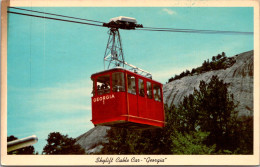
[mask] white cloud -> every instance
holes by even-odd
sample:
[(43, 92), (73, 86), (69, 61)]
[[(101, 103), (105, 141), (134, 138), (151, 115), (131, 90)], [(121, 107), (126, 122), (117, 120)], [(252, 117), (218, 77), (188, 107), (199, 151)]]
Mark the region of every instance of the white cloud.
[(165, 8), (161, 10), (164, 12), (165, 12), (170, 15), (176, 15), (177, 13), (177, 12), (170, 9)]
[(87, 85), (84, 87), (77, 87), (71, 88), (67, 87), (59, 88), (60, 87), (47, 88), (39, 89), (37, 94), (35, 95), (39, 98), (43, 100), (49, 99), (50, 100), (67, 100), (79, 98), (84, 97), (90, 97), (91, 95), (91, 88), (88, 88)]
[(53, 87), (42, 88), (38, 90), (39, 94), (39, 96), (43, 99), (68, 99), (77, 98), (91, 96), (92, 84), (90, 81), (86, 80), (81, 80), (71, 83), (60, 83)]
[[(43, 147), (46, 143), (45, 139), (46, 139), (49, 133), (55, 131), (60, 132), (63, 134), (67, 134), (71, 137), (76, 137), (84, 133), (93, 127), (91, 120), (91, 94), (92, 84), (91, 80), (79, 80), (68, 83), (59, 83), (54, 85), (50, 87), (38, 88), (19, 88), (9, 87), (9, 91), (11, 91), (12, 95), (12, 99), (15, 101), (19, 101), (19, 110), (11, 110), (12, 115), (9, 114), (10, 120), (14, 121), (21, 116), (25, 120), (19, 122), (19, 127), (13, 126), (9, 126), (8, 130), (9, 133), (21, 138), (35, 134), (39, 139), (38, 143), (34, 145), (37, 151), (41, 152)], [(30, 124), (26, 123), (30, 120)]]
[(30, 101), (28, 101), (30, 106), (34, 109), (34, 112), (37, 112), (42, 111), (46, 113), (53, 112), (74, 112), (84, 111), (89, 112), (91, 109), (91, 104), (90, 100), (91, 96), (92, 83), (90, 81), (82, 80), (81, 81), (77, 81), (72, 83), (56, 84), (55, 86), (51, 87), (42, 88), (36, 89), (33, 90), (32, 97)]
[(91, 93), (92, 85), (91, 81), (81, 80), (71, 83), (57, 84), (51, 87), (39, 88), (23, 88), (9, 87), (9, 93), (12, 100), (9, 104), (10, 111), (8, 111), (9, 120), (16, 120), (16, 118), (21, 117), (27, 118), (32, 117), (36, 117), (37, 120), (41, 120), (40, 117), (52, 116), (52, 120), (57, 118), (58, 121), (61, 117), (67, 117), (73, 120), (74, 115), (81, 115), (84, 117), (89, 117), (88, 120), (90, 120), (91, 114)]

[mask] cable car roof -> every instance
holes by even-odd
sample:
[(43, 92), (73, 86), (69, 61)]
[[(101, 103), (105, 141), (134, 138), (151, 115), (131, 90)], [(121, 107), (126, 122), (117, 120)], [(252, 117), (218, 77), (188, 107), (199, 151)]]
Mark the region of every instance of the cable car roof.
[(114, 21), (114, 22), (118, 21), (122, 21), (134, 23), (137, 23), (136, 19), (131, 17), (121, 16), (113, 18), (111, 18), (110, 21)]
[(118, 66), (119, 67), (116, 67), (109, 69), (98, 72), (95, 73), (91, 75), (91, 79), (93, 75), (96, 75), (104, 73), (113, 71), (120, 70), (126, 71), (135, 75), (137, 75), (142, 78), (147, 78), (145, 79), (151, 80), (159, 84), (162, 84), (160, 82), (150, 78), (144, 76), (134, 72), (126, 69), (122, 67)]

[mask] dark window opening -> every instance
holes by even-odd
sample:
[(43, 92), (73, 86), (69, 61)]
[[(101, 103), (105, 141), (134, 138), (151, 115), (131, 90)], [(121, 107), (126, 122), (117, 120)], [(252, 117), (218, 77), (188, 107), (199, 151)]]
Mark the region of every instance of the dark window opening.
[(155, 101), (157, 101), (161, 102), (161, 95), (160, 86), (156, 84), (154, 84), (153, 87), (153, 92)]
[(128, 93), (130, 93), (136, 95), (136, 90), (135, 77), (130, 75), (127, 75), (128, 89)]
[(94, 97), (96, 93), (95, 92), (95, 81), (96, 80), (92, 79), (93, 83), (92, 92), (91, 92), (93, 95)]
[(105, 94), (110, 93), (110, 76), (108, 75), (102, 75), (104, 76), (99, 76), (97, 79), (97, 93), (98, 95), (102, 95)]
[(141, 79), (139, 79), (138, 83), (139, 91), (139, 95), (143, 97), (145, 96), (144, 85), (144, 81)]
[(125, 84), (124, 73), (120, 72), (115, 72), (117, 73), (113, 73), (112, 76), (112, 82), (113, 92), (124, 92), (125, 90)]
[(152, 86), (151, 82), (147, 82), (147, 96), (150, 100), (151, 99), (153, 98), (152, 93)]

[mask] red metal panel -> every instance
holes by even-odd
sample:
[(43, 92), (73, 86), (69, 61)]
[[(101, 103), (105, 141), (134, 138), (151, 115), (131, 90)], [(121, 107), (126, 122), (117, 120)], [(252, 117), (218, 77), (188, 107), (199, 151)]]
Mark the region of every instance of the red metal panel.
[(114, 92), (109, 94), (92, 97), (92, 121), (95, 125), (96, 123), (97, 122), (102, 123), (106, 120), (111, 119), (127, 114), (126, 107), (126, 105), (125, 92)]
[(162, 127), (164, 127), (164, 123), (165, 122), (156, 120), (145, 118), (139, 117), (135, 117), (130, 115), (129, 117), (129, 121), (138, 123), (143, 124), (155, 126)]
[(136, 95), (129, 93), (128, 92), (128, 96), (129, 104), (128, 102), (129, 106), (129, 115), (138, 116), (139, 116), (137, 108), (137, 95)]
[(155, 114), (159, 112), (159, 110), (157, 110), (153, 107), (155, 107), (154, 103), (156, 102), (152, 99), (148, 99), (147, 97), (147, 105), (146, 118), (153, 119), (159, 120), (157, 119), (159, 118), (154, 117)]
[(138, 112), (140, 117), (147, 117), (147, 112), (146, 114), (147, 109), (146, 106), (147, 108), (146, 101), (147, 100), (146, 97), (144, 97), (137, 95), (138, 97), (137, 96), (138, 102)]
[(163, 104), (162, 102), (154, 101), (153, 106), (152, 104), (152, 109), (151, 113), (152, 111), (151, 119), (158, 119), (156, 120), (164, 121), (164, 116), (163, 112), (164, 114), (163, 108)]

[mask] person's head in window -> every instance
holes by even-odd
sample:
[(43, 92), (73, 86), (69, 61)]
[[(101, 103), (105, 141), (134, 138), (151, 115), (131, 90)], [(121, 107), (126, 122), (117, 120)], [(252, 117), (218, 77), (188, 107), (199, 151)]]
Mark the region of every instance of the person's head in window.
[(103, 83), (101, 87), (101, 89), (105, 89), (105, 84)]

